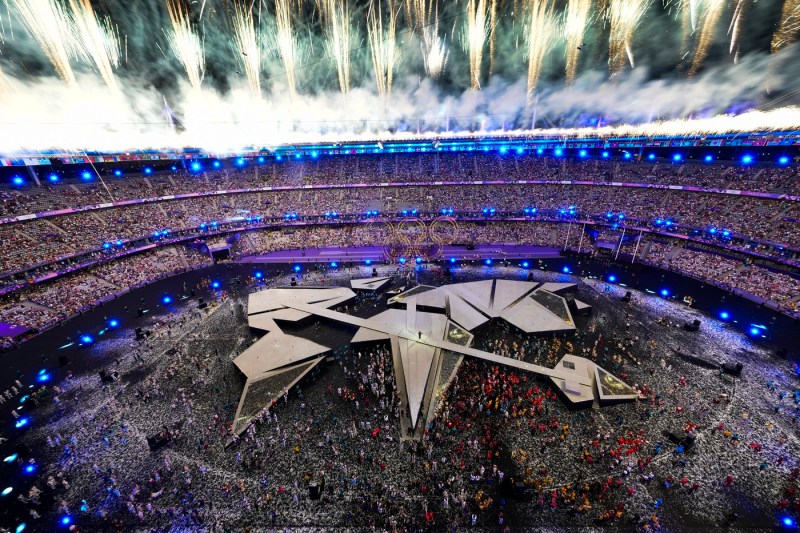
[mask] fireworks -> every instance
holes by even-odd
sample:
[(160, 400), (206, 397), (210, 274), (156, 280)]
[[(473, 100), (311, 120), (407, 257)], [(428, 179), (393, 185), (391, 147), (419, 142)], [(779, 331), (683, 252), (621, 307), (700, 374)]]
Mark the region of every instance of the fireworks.
[(487, 0), (468, 0), (467, 11), (467, 23), (465, 35), (465, 46), (469, 56), (470, 85), (472, 90), (479, 90), (481, 86), (481, 77), (483, 53), (489, 28), (488, 19), (488, 9), (489, 5)]
[(115, 27), (107, 17), (101, 22), (92, 8), (90, 0), (69, 0), (69, 4), (76, 29), (81, 38), (82, 49), (87, 59), (94, 65), (109, 88), (117, 92), (118, 88), (114, 72), (119, 65), (121, 56), (119, 38)]
[(428, 76), (435, 79), (440, 77), (446, 65), (449, 52), (444, 39), (439, 36), (439, 9), (437, 0), (406, 0), (406, 16), (413, 29), (420, 38), (425, 71)]
[(381, 0), (372, 0), (368, 14), (368, 35), (377, 88), (380, 95), (386, 95), (391, 93), (395, 64), (397, 58), (396, 35), (396, 14), (393, 1), (388, 0), (388, 21), (384, 30)]
[(785, 0), (782, 10), (780, 22), (779, 26), (772, 38), (771, 45), (771, 52), (776, 52), (795, 41), (800, 33), (800, 0)]
[(622, 71), (627, 58), (632, 68), (634, 65), (634, 56), (631, 42), (635, 31), (650, 5), (651, 0), (610, 0), (608, 15), (610, 23), (609, 52), (609, 69), (612, 76)]
[(541, 72), (545, 55), (549, 52), (555, 42), (556, 28), (553, 3), (549, 0), (529, 0), (527, 17), (528, 29), (528, 53), (529, 59), (527, 95), (530, 99), (537, 85)]
[(297, 45), (295, 36), (293, 30), (293, 25), (292, 0), (275, 0), (276, 39), (278, 51), (283, 64), (286, 75), (288, 89), (291, 97), (294, 98), (297, 94)]
[(69, 84), (76, 84), (75, 76), (69, 61), (81, 54), (80, 44), (74, 31), (74, 25), (69, 15), (62, 5), (51, 0), (10, 0), (22, 20), (49, 60), (62, 80)]
[(233, 22), (233, 40), (250, 87), (251, 93), (254, 98), (260, 98), (261, 94), (260, 74), (261, 66), (261, 40), (259, 31), (255, 24), (252, 8), (247, 8), (237, 1), (234, 5)]
[(349, 3), (345, 0), (319, 0), (322, 8), (323, 17), (327, 24), (329, 54), (334, 57), (336, 62), (340, 89), (343, 95), (350, 91), (350, 18)]
[(704, 16), (704, 20), (693, 62), (689, 71), (689, 76), (694, 76), (707, 56), (709, 47), (713, 40), (715, 30), (725, 4), (726, 0), (708, 0), (708, 5)]
[(586, 29), (588, 23), (592, 0), (569, 0), (564, 19), (564, 32), (566, 43), (566, 80), (568, 84), (574, 80), (576, 73), (579, 53), (583, 45), (583, 40)]
[(205, 57), (202, 39), (193, 31), (188, 12), (180, 0), (167, 0), (167, 8), (172, 27), (171, 32), (165, 32), (174, 54), (184, 67), (191, 85), (195, 90), (199, 90), (205, 73)]
[(747, 7), (748, 0), (736, 0), (736, 5), (728, 32), (730, 36), (730, 44), (729, 53), (738, 55), (738, 39), (741, 32), (743, 22)]

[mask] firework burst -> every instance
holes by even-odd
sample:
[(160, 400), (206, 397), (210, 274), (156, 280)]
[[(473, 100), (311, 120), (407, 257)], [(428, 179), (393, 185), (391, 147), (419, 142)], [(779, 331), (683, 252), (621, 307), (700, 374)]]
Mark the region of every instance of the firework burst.
[(292, 98), (296, 97), (297, 93), (297, 64), (298, 48), (293, 28), (292, 0), (275, 0), (276, 40), (277, 48), (285, 70), (287, 81), (287, 85)]
[(690, 77), (695, 75), (708, 55), (708, 50), (714, 38), (715, 31), (725, 5), (727, 0), (707, 0), (707, 6), (703, 18), (704, 18), (701, 31), (698, 39), (697, 46), (692, 64), (688, 74)]
[(527, 37), (529, 66), (528, 71), (528, 86), (527, 93), (529, 100), (535, 89), (541, 74), (545, 56), (553, 47), (555, 40), (557, 26), (553, 3), (549, 0), (529, 0), (527, 16), (528, 33)]
[(486, 43), (489, 30), (489, 3), (485, 0), (467, 0), (467, 21), (464, 42), (465, 48), (469, 56), (470, 82), (471, 89), (478, 90), (481, 88), (481, 80), (482, 64), (484, 47)]
[(253, 98), (260, 98), (261, 92), (260, 74), (261, 70), (261, 36), (255, 21), (252, 7), (249, 8), (237, 1), (234, 5), (233, 18), (233, 41), (246, 76)]
[(772, 37), (771, 46), (771, 51), (774, 53), (794, 42), (800, 33), (800, 0), (785, 0), (782, 10), (779, 27)]
[(635, 31), (649, 7), (652, 0), (611, 0), (607, 14), (610, 24), (609, 51), (609, 68), (612, 76), (620, 72), (624, 67), (626, 60), (634, 67), (634, 57), (632, 42)]
[(566, 42), (566, 82), (569, 84), (573, 82), (577, 71), (579, 53), (583, 45), (583, 40), (589, 19), (592, 4), (592, 0), (569, 0), (564, 18), (564, 34)]
[(335, 58), (340, 89), (343, 94), (347, 94), (350, 89), (350, 44), (351, 40), (349, 3), (345, 0), (320, 0), (321, 9), (327, 28), (329, 53)]
[(100, 21), (91, 5), (90, 0), (69, 0), (69, 4), (76, 30), (82, 36), (81, 44), (86, 59), (92, 63), (110, 89), (117, 91), (118, 87), (114, 73), (120, 62), (121, 52), (119, 37), (116, 28), (107, 17)]
[(378, 92), (382, 95), (391, 94), (395, 63), (398, 57), (396, 42), (396, 11), (393, 0), (388, 0), (388, 13), (387, 22), (384, 28), (382, 1), (378, 0), (372, 0), (368, 14), (368, 35), (373, 66)]
[(172, 28), (171, 31), (165, 32), (171, 48), (176, 57), (184, 67), (191, 86), (196, 90), (200, 89), (205, 73), (205, 54), (202, 40), (194, 30), (190, 21), (188, 9), (178, 0), (167, 0), (167, 8)]
[(76, 84), (75, 76), (69, 61), (83, 54), (77, 36), (74, 31), (74, 24), (69, 14), (62, 5), (50, 0), (10, 0), (28, 30), (37, 42), (55, 69), (59, 77), (68, 84)]

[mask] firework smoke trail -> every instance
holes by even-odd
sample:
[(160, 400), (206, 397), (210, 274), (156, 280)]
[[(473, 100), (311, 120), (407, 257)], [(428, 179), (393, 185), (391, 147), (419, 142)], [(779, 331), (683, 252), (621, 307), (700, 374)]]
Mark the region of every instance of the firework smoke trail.
[(261, 98), (260, 74), (261, 66), (261, 41), (260, 34), (255, 24), (252, 7), (248, 8), (243, 3), (238, 2), (234, 3), (233, 21), (233, 41), (239, 53), (239, 57), (249, 84), (251, 92), (254, 98)]
[(292, 98), (296, 97), (297, 93), (296, 90), (297, 78), (296, 74), (297, 64), (297, 45), (293, 31), (292, 16), (292, 0), (275, 0), (275, 13), (277, 32), (276, 38), (278, 51), (285, 69), (287, 80), (288, 89)]
[(624, 67), (626, 57), (632, 67), (634, 67), (634, 57), (631, 42), (635, 31), (650, 5), (651, 0), (611, 0), (608, 12), (608, 17), (610, 21), (609, 54), (609, 68), (612, 76), (620, 72)]
[(708, 51), (709, 47), (713, 41), (715, 30), (727, 0), (707, 0), (708, 5), (704, 15), (704, 19), (693, 61), (688, 74), (690, 78), (695, 75), (708, 55)]
[(778, 28), (773, 35), (771, 42), (771, 52), (774, 53), (795, 41), (800, 33), (800, 0), (785, 0), (782, 10), (780, 23)]
[(488, 30), (487, 9), (488, 5), (486, 0), (468, 0), (467, 11), (467, 24), (465, 38), (465, 46), (469, 56), (470, 76), (471, 89), (476, 90), (480, 90), (481, 86), (481, 70), (484, 46), (486, 42)]
[(574, 81), (576, 74), (579, 54), (589, 19), (589, 15), (592, 4), (592, 0), (569, 0), (564, 18), (564, 34), (566, 42), (566, 83), (570, 84)]
[(107, 17), (102, 23), (98, 18), (91, 5), (90, 0), (69, 0), (69, 4), (76, 29), (81, 36), (81, 42), (83, 50), (87, 59), (92, 62), (109, 88), (113, 91), (119, 90), (114, 73), (120, 62), (121, 52), (119, 39), (116, 29)]
[(737, 0), (734, 12), (728, 32), (731, 38), (730, 43), (729, 53), (736, 54), (735, 58), (735, 62), (738, 61), (738, 39), (741, 32), (741, 28), (747, 8), (747, 0)]
[(10, 0), (20, 17), (55, 69), (60, 78), (68, 84), (75, 84), (76, 80), (69, 60), (81, 54), (80, 47), (74, 29), (74, 24), (66, 10), (59, 4), (50, 0)]
[(172, 27), (172, 32), (165, 32), (174, 54), (184, 67), (191, 85), (195, 90), (199, 90), (205, 73), (205, 57), (202, 40), (193, 30), (189, 18), (188, 10), (183, 5), (180, 0), (167, 0), (167, 8)]
[(322, 0), (321, 4), (323, 16), (327, 24), (328, 42), (329, 51), (336, 61), (340, 89), (343, 94), (347, 94), (350, 89), (350, 21), (349, 2), (345, 0)]
[(406, 14), (409, 24), (419, 37), (421, 44), (424, 67), (427, 75), (433, 79), (439, 78), (443, 72), (446, 65), (449, 53), (444, 39), (439, 36), (438, 5), (438, 0), (406, 0), (405, 5)]
[(396, 44), (396, 12), (393, 0), (388, 0), (389, 17), (385, 30), (383, 25), (382, 4), (381, 0), (372, 0), (368, 14), (368, 36), (378, 92), (382, 96), (391, 94), (395, 62), (398, 56)]
[(557, 31), (557, 25), (554, 13), (554, 6), (551, 0), (529, 0), (527, 18), (528, 60), (529, 58), (527, 95), (529, 101), (535, 89), (540, 77), (545, 55), (552, 49)]

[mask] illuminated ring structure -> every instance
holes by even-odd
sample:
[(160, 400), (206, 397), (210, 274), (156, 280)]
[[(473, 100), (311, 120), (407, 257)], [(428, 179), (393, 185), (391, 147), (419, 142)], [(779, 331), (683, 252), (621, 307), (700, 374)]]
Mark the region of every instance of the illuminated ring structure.
[(412, 219), (404, 220), (394, 224), (383, 221), (370, 222), (371, 230), (375, 239), (382, 243), (382, 250), (385, 257), (393, 261), (401, 258), (410, 259), (420, 258), (427, 261), (434, 260), (440, 256), (445, 246), (453, 244), (457, 241), (459, 230), (458, 224), (454, 219), (447, 217), (440, 217), (428, 223), (419, 219)]

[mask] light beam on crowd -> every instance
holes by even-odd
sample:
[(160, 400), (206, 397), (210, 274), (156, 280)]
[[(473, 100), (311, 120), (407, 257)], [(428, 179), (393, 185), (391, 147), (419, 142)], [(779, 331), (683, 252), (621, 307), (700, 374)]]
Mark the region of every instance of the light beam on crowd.
[(205, 73), (205, 54), (202, 39), (195, 31), (191, 23), (188, 10), (180, 0), (167, 0), (167, 8), (171, 24), (171, 30), (165, 32), (172, 50), (176, 57), (184, 67), (191, 86), (196, 90), (200, 89)]

